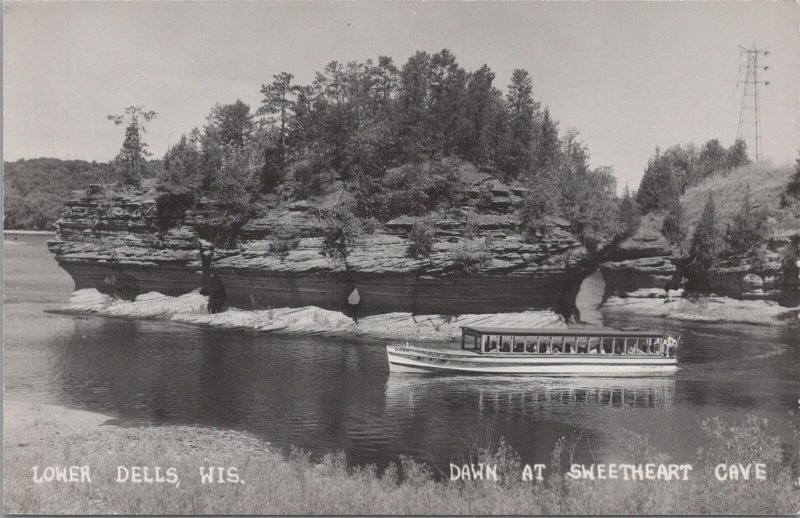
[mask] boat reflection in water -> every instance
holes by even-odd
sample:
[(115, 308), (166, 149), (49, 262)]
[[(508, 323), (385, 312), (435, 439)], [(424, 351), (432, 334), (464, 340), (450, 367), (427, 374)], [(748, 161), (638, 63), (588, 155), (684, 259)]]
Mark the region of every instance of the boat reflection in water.
[(422, 376), (388, 376), (386, 386), (386, 409), (414, 411), (418, 404), (424, 404), (435, 394), (440, 401), (446, 393), (452, 393), (460, 398), (474, 397), (481, 414), (512, 411), (527, 414), (545, 414), (553, 411), (555, 407), (567, 405), (571, 411), (581, 407), (590, 408), (606, 407), (663, 408), (672, 406), (675, 394), (675, 381), (672, 377), (568, 378), (552, 378), (530, 379), (506, 376), (446, 376), (426, 375)]

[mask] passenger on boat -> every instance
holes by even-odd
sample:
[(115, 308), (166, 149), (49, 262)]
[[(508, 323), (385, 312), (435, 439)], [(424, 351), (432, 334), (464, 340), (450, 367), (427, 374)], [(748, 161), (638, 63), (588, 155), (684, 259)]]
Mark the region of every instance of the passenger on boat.
[(488, 350), (494, 352), (498, 351), (497, 350), (497, 341), (492, 341)]
[(514, 352), (524, 352), (525, 347), (523, 342), (519, 341), (520, 342), (514, 342), (514, 344), (513, 348)]
[(508, 342), (503, 342), (502, 346), (501, 347), (501, 352), (510, 352), (511, 350), (510, 346)]

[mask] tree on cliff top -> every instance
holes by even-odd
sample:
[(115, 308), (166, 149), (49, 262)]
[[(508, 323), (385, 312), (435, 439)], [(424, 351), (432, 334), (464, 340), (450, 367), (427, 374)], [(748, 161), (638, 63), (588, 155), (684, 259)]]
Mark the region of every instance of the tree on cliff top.
[(237, 146), (241, 148), (247, 144), (253, 132), (254, 128), (253, 116), (250, 112), (250, 107), (238, 98), (234, 103), (223, 105), (218, 104), (213, 107), (208, 119), (210, 123), (216, 127), (220, 143), (224, 146)]
[(534, 136), (540, 103), (534, 102), (532, 94), (532, 80), (528, 72), (523, 69), (514, 69), (506, 98), (508, 106), (508, 134), (504, 151), (503, 166), (505, 176), (512, 178), (518, 177), (524, 172), (529, 171), (533, 159), (531, 146)]
[(199, 191), (202, 182), (201, 169), (201, 159), (199, 139), (199, 133), (196, 128), (188, 135), (182, 135), (177, 144), (173, 145), (166, 153), (163, 160), (164, 166), (158, 178), (157, 190), (179, 195), (194, 195)]
[(680, 195), (681, 186), (678, 172), (667, 154), (662, 154), (657, 147), (655, 155), (649, 159), (648, 166), (643, 175), (636, 197), (639, 206), (644, 214), (657, 210), (668, 208), (677, 201)]
[(261, 92), (263, 96), (262, 104), (257, 113), (270, 116), (269, 121), (277, 133), (277, 155), (280, 167), (284, 167), (286, 156), (286, 142), (288, 134), (290, 121), (295, 109), (298, 87), (292, 85), (293, 75), (287, 72), (282, 72), (273, 76), (273, 82), (268, 85), (262, 85)]
[(640, 224), (641, 220), (641, 212), (635, 201), (635, 193), (632, 194), (627, 184), (626, 184), (621, 201), (620, 201), (618, 210), (619, 216), (620, 229), (625, 235), (629, 235), (636, 231)]
[(123, 183), (140, 187), (142, 179), (142, 169), (147, 156), (151, 154), (147, 150), (147, 145), (143, 140), (143, 136), (146, 132), (144, 123), (153, 120), (157, 115), (155, 111), (145, 111), (142, 106), (128, 106), (121, 115), (110, 114), (106, 117), (116, 125), (126, 125), (125, 136), (122, 147), (115, 160), (118, 165), (122, 167)]

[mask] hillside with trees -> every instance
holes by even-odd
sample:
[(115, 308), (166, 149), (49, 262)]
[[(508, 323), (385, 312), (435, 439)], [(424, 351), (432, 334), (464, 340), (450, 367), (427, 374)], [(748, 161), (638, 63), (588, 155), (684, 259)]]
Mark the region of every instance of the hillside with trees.
[[(800, 193), (795, 187), (800, 170), (800, 158), (795, 169), (750, 163), (744, 143), (740, 141), (726, 149), (715, 139), (699, 147), (693, 144), (672, 147), (663, 152), (658, 149), (649, 161), (636, 196), (637, 205), (642, 215), (642, 225), (662, 234), (675, 248), (677, 261), (686, 266), (687, 292), (691, 294), (708, 293), (710, 273), (712, 269), (745, 267), (756, 273), (765, 269), (771, 241), (789, 242), (800, 228)], [(797, 243), (792, 241), (789, 246), (784, 246), (780, 263), (791, 263), (791, 256), (797, 252)]]
[(534, 81), (526, 70), (515, 69), (504, 93), (496, 84), (495, 73), (486, 65), (472, 71), (465, 70), (447, 49), (435, 53), (417, 52), (401, 67), (385, 56), (363, 62), (330, 63), (307, 85), (295, 83), (293, 74), (283, 71), (261, 87), (262, 103), (254, 109), (241, 101), (213, 106), (204, 127), (189, 131), (165, 154), (163, 172), (155, 186), (162, 205), (189, 206), (206, 197), (222, 204), (233, 230), (258, 211), (290, 201), (336, 198), (336, 209), (329, 218), (341, 230), (350, 218), (373, 226), (403, 215), (420, 216), (450, 206), (461, 192), (487, 179), (529, 188), (527, 198), (511, 208), (522, 217), (522, 231), (533, 234), (544, 217), (565, 217), (585, 242), (591, 244), (615, 238), (620, 231), (615, 179), (610, 169), (590, 167), (589, 152), (575, 130), (559, 131), (557, 120), (533, 97)]

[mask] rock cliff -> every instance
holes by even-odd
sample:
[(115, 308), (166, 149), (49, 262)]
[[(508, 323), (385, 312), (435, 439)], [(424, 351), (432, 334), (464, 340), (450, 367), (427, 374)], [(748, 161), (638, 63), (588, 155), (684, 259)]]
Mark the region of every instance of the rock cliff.
[[(800, 237), (800, 229), (794, 232), (778, 232), (769, 240), (763, 261), (759, 264), (742, 264), (731, 257), (709, 272), (709, 285), (715, 295), (741, 300), (761, 300), (774, 301), (790, 307), (800, 304), (800, 277), (797, 265), (785, 264), (782, 259), (784, 250)], [(624, 297), (638, 290), (657, 288), (662, 290), (680, 288), (685, 267), (683, 260), (660, 233), (641, 228), (636, 233), (618, 246), (610, 260), (600, 265), (605, 284), (604, 300), (613, 297)]]
[[(579, 318), (574, 299), (582, 280), (596, 268), (565, 220), (549, 219), (539, 238), (530, 244), (522, 239), (517, 229), (520, 222), (514, 214), (476, 214), (467, 196), (463, 206), (429, 215), (436, 239), (429, 257), (410, 258), (408, 234), (417, 218), (400, 217), (354, 239), (345, 258), (323, 256), (321, 210), (306, 202), (284, 204), (281, 208), (264, 209), (239, 229), (239, 243), (234, 249), (211, 246), (222, 229), (219, 210), (213, 203), (202, 203), (193, 210), (182, 211), (165, 224), (163, 213), (152, 198), (135, 194), (109, 194), (95, 187), (67, 202), (55, 239), (47, 243), (59, 264), (74, 278), (76, 289), (93, 288), (127, 298), (153, 291), (176, 296), (201, 288), (216, 301), (214, 311), (229, 306), (247, 309), (316, 306), (358, 316), (392, 312), (453, 315), (553, 309), (567, 320)], [(276, 235), (289, 228), (299, 237), (295, 248), (279, 253), (273, 252)]]
[[(482, 214), (475, 210), (475, 196), (465, 193), (463, 205), (426, 217), (436, 236), (430, 256), (414, 259), (408, 256), (409, 232), (418, 218), (405, 216), (390, 221), (373, 232), (360, 234), (348, 247), (348, 255), (335, 259), (323, 253), (324, 208), (302, 201), (263, 209), (239, 229), (235, 248), (212, 246), (226, 229), (219, 207), (208, 201), (190, 210), (159, 207), (154, 198), (139, 194), (112, 194), (95, 187), (69, 201), (57, 225), (57, 237), (47, 244), (61, 266), (73, 277), (76, 289), (90, 288), (129, 299), (152, 291), (176, 297), (198, 289), (210, 296), (209, 311), (220, 311), (228, 307), (247, 309), (315, 306), (357, 317), (394, 312), (449, 315), (515, 312), (531, 310), (554, 311), (568, 321), (581, 319), (574, 301), (583, 279), (599, 267), (605, 282), (604, 298), (623, 297), (640, 289), (680, 288), (683, 270), (680, 258), (660, 233), (641, 228), (629, 238), (590, 255), (564, 220), (550, 219), (533, 243), (521, 239), (518, 216), (506, 210), (517, 194), (496, 185), (492, 188), (494, 213)], [(781, 253), (797, 236), (790, 231), (773, 236), (761, 265), (724, 266), (711, 271), (711, 286), (716, 294), (737, 299), (770, 300), (792, 307), (800, 302), (800, 277), (798, 265), (781, 264)], [(277, 253), (275, 243), (287, 229), (297, 238), (288, 249)]]

